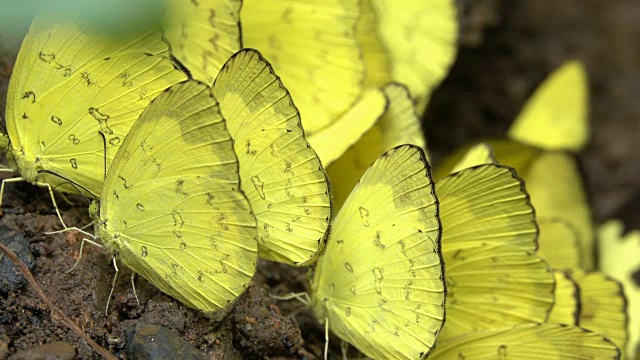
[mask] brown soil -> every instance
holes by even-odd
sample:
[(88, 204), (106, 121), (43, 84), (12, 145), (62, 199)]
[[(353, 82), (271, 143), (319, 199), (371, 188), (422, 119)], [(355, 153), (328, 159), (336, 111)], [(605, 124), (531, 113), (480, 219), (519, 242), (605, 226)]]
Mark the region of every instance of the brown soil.
[[(526, 99), (547, 74), (567, 59), (576, 57), (586, 61), (591, 79), (593, 139), (581, 159), (597, 221), (616, 216), (622, 217), (628, 227), (640, 228), (640, 161), (640, 103), (636, 99), (640, 91), (640, 6), (635, 0), (602, 1), (598, 0), (484, 0), (478, 1), (462, 0), (464, 31), (460, 38), (462, 49), (450, 75), (435, 95), (425, 119), (425, 127), (433, 157), (440, 159), (456, 147), (474, 138), (502, 136)], [(137, 277), (136, 286), (141, 305), (137, 306), (129, 280), (129, 271), (122, 266), (107, 317), (105, 308), (114, 272), (109, 255), (89, 245), (74, 272), (67, 273), (77, 259), (81, 237), (73, 234), (44, 235), (43, 232), (60, 227), (45, 191), (26, 184), (14, 184), (5, 193), (0, 223), (24, 233), (36, 258), (34, 277), (52, 300), (92, 338), (118, 356), (123, 356), (124, 330), (141, 321), (162, 325), (175, 331), (213, 359), (265, 358), (268, 352), (269, 358), (312, 359), (322, 355), (324, 332), (309, 310), (295, 301), (275, 301), (266, 295), (305, 291), (305, 270), (264, 262), (260, 263), (254, 286), (238, 301), (230, 315), (220, 324), (213, 323), (160, 292), (143, 279)], [(0, 297), (0, 334), (10, 337), (9, 353), (46, 342), (61, 340), (77, 345), (78, 359), (100, 358), (73, 333), (27, 287)], [(18, 41), (0, 41), (0, 105), (3, 109), (6, 86)], [(73, 197), (71, 205), (59, 201), (67, 224), (82, 225), (89, 223), (85, 200)], [(338, 341), (332, 341), (334, 354), (339, 354)]]

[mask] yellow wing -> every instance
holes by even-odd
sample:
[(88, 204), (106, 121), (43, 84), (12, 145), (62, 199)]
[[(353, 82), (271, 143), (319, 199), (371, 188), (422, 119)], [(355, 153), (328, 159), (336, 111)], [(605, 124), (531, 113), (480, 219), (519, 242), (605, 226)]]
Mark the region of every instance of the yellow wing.
[(539, 245), (538, 254), (542, 257), (553, 267), (557, 269), (571, 270), (580, 268), (582, 260), (580, 245), (581, 244), (579, 230), (569, 221), (562, 218), (546, 218), (542, 217), (545, 213), (543, 207), (538, 224), (540, 231), (538, 242)]
[[(518, 173), (526, 183), (540, 228), (539, 249), (540, 254), (551, 261), (553, 266), (567, 269), (579, 262), (579, 266), (588, 270), (594, 268), (594, 238), (590, 207), (587, 198), (576, 160), (568, 153), (546, 151), (509, 140), (489, 140), (494, 156), (499, 163), (514, 167)], [(458, 150), (444, 161), (435, 173), (434, 179), (441, 179), (447, 176), (471, 147), (465, 147)], [(569, 246), (575, 241), (579, 242), (577, 249)]]
[[(388, 106), (387, 98), (382, 88), (374, 88), (365, 92), (362, 98), (357, 101), (348, 111), (337, 120), (321, 131), (308, 136), (308, 140), (317, 153), (325, 166), (328, 166), (340, 158), (364, 136), (379, 120), (386, 113)], [(366, 164), (361, 164), (360, 167), (367, 168), (377, 157)], [(350, 192), (352, 187), (347, 190)], [(355, 182), (359, 177), (357, 175)], [(344, 197), (348, 196), (348, 192)]]
[(579, 287), (580, 306), (578, 316), (578, 325), (584, 328), (598, 333), (609, 339), (621, 349), (625, 349), (627, 338), (627, 306), (622, 287), (618, 282), (598, 272), (587, 273), (582, 271), (574, 271), (570, 275)]
[[(24, 40), (15, 65), (8, 92), (6, 119), (11, 146), (9, 150), (22, 176), (29, 182), (41, 181), (56, 186), (67, 181), (59, 177), (36, 172), (44, 170), (50, 171), (83, 186), (97, 195), (101, 193), (104, 175), (104, 146), (99, 130), (105, 134), (107, 141), (107, 161), (110, 162), (136, 119), (151, 100), (168, 87), (186, 78), (170, 58), (168, 45), (164, 42), (160, 31), (150, 31), (130, 35), (124, 38), (112, 38), (92, 28), (69, 24), (51, 24), (41, 16), (34, 20)], [(58, 190), (73, 191), (72, 187), (63, 184)]]
[(311, 286), (314, 312), (321, 321), (328, 321), (329, 328), (342, 339), (351, 343), (366, 355), (378, 359), (414, 359), (426, 357), (431, 350), (444, 321), (445, 287), (439, 245), (440, 226), (438, 218), (438, 207), (428, 166), (422, 150), (414, 146), (405, 145), (390, 150), (373, 164), (365, 173), (336, 217), (325, 255), (318, 260)]
[(229, 128), (240, 164), (240, 177), (245, 191), (258, 221), (258, 229), (260, 256), (266, 259), (297, 265), (305, 265), (314, 261), (324, 250), (332, 207), (326, 175), (315, 152), (305, 140), (298, 113), (287, 91), (266, 61), (254, 50), (244, 50), (235, 54), (225, 65), (216, 80), (213, 89), (215, 96), (220, 102), (220, 108)]
[(586, 144), (589, 136), (588, 111), (588, 91), (587, 74), (581, 62), (577, 61), (569, 61), (551, 74), (547, 80), (538, 88), (525, 105), (509, 131), (509, 137), (520, 142), (550, 150), (558, 150), (563, 149), (575, 151), (580, 151)]
[[(590, 207), (586, 195), (581, 177), (575, 159), (568, 154), (560, 152), (545, 152), (540, 154), (531, 165), (528, 171), (522, 172), (540, 224), (541, 232), (540, 253), (549, 254), (558, 251), (571, 254), (574, 250), (568, 249), (559, 249), (559, 244), (564, 244), (575, 239), (575, 234), (568, 240), (566, 227), (554, 225), (558, 218), (567, 223), (578, 234), (580, 266), (584, 269), (589, 270), (594, 268), (594, 238)], [(575, 262), (575, 258), (566, 260)], [(496, 152), (496, 156), (500, 162), (499, 156)], [(551, 245), (552, 247), (544, 247), (544, 245)], [(553, 174), (552, 178), (549, 174)]]
[(599, 335), (577, 327), (554, 324), (528, 324), (507, 328), (495, 329), (467, 334), (450, 340), (438, 342), (438, 346), (429, 359), (462, 359), (466, 360), (479, 359), (498, 359), (502, 360), (521, 359), (559, 360), (572, 359), (620, 359), (620, 353), (617, 347), (608, 340)]
[(627, 299), (629, 339), (626, 350), (626, 354), (629, 359), (637, 359), (640, 353), (640, 284), (638, 280), (640, 276), (640, 231), (636, 230), (623, 235), (624, 226), (619, 220), (610, 220), (599, 227), (598, 232), (600, 244), (599, 249), (599, 263), (601, 271), (614, 278), (622, 284)]
[(434, 173), (434, 179), (438, 181), (452, 173), (457, 164), (461, 162), (473, 147), (477, 146), (484, 143), (490, 146), (492, 150), (491, 154), (495, 161), (515, 168), (519, 175), (524, 178), (524, 175), (528, 170), (532, 163), (542, 151), (539, 149), (515, 142), (511, 140), (486, 139), (482, 141), (466, 145), (457, 149), (450, 155), (444, 159)]
[(291, 94), (304, 117), (303, 122), (305, 129), (310, 135), (327, 126), (348, 109), (362, 93), (363, 67), (362, 55), (356, 39), (356, 25), (358, 17), (358, 0), (244, 0), (241, 13), (243, 46), (258, 49), (272, 64)]
[(239, 189), (238, 166), (231, 139), (209, 87), (193, 80), (170, 87), (150, 105), (137, 121), (118, 152), (105, 181), (96, 233), (107, 249), (114, 253), (128, 266), (151, 282), (161, 290), (189, 306), (203, 311), (207, 315), (219, 318), (232, 301), (246, 288), (255, 271), (257, 252), (255, 220), (247, 200)]
[(163, 24), (163, 29), (168, 40), (172, 45), (173, 54), (190, 70), (194, 78), (208, 84), (212, 84), (216, 76), (228, 58), (242, 48), (240, 24), (240, 9), (242, 5), (242, 0), (163, 0), (165, 5), (165, 18)]
[[(402, 84), (390, 83), (381, 88), (386, 98), (387, 106), (383, 113), (370, 113), (368, 117), (352, 118), (341, 120), (352, 124), (361, 123), (376, 116), (380, 117), (373, 127), (368, 128), (362, 137), (345, 152), (341, 153), (341, 157), (334, 162), (324, 163), (330, 165), (327, 171), (332, 184), (332, 192), (337, 210), (342, 205), (360, 177), (375, 160), (386, 151), (402, 144), (413, 144), (425, 149), (425, 141), (422, 131), (419, 118), (415, 112), (413, 102), (409, 95), (408, 90)], [(335, 146), (336, 139), (346, 137), (346, 127), (338, 128), (339, 122), (335, 122), (335, 128), (330, 135), (326, 135), (322, 131), (321, 136), (325, 137), (324, 146)]]
[[(457, 50), (458, 21), (455, 0), (436, 0), (426, 1), (404, 0), (371, 0), (371, 4), (378, 19), (379, 23), (377, 32), (384, 47), (388, 51), (391, 65), (391, 80), (399, 82), (407, 85), (413, 98), (417, 101), (417, 107), (419, 114), (423, 112), (432, 91), (441, 81), (447, 73), (454, 60)], [(365, 68), (369, 67), (368, 61)], [(372, 57), (364, 57), (368, 60)]]
[(440, 202), (440, 213), (443, 229), (442, 242), (448, 288), (447, 305), (447, 320), (440, 339), (448, 339), (468, 332), (529, 322), (544, 322), (553, 302), (554, 279), (549, 267), (542, 259), (535, 255), (537, 230), (533, 211), (522, 182), (511, 168), (490, 164), (467, 169), (449, 176), (436, 184), (436, 193)]
[(376, 87), (392, 81), (392, 76), (391, 72), (392, 66), (391, 57), (388, 51), (382, 42), (379, 33), (379, 18), (372, 0), (360, 0), (360, 15), (357, 25), (357, 39), (362, 51), (365, 68), (365, 72), (364, 87)]
[(556, 323), (570, 325), (578, 325), (579, 296), (580, 294), (578, 286), (572, 278), (567, 273), (558, 270), (554, 270), (555, 285), (554, 296), (555, 300), (547, 321), (550, 323)]
[(455, 165), (451, 171), (451, 173), (455, 173), (463, 170), (469, 168), (480, 165), (496, 163), (493, 153), (492, 147), (486, 143), (481, 143), (471, 147), (460, 161)]

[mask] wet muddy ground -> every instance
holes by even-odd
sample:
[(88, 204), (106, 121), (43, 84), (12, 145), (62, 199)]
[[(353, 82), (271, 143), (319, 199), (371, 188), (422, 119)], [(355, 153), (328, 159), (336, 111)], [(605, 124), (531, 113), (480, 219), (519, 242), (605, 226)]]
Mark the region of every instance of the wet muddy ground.
[[(597, 0), (507, 0), (461, 0), (463, 29), (460, 39), (460, 54), (449, 76), (434, 96), (424, 122), (430, 148), (436, 161), (461, 144), (476, 138), (502, 136), (526, 99), (547, 74), (567, 59), (580, 58), (586, 62), (591, 80), (591, 104), (592, 142), (580, 158), (586, 179), (596, 222), (619, 216), (629, 228), (640, 228), (640, 115), (640, 21), (640, 3), (632, 0), (603, 1)], [(261, 261), (254, 285), (236, 303), (230, 315), (221, 323), (212, 323), (165, 295), (140, 277), (135, 282), (141, 305), (137, 305), (130, 283), (128, 270), (122, 267), (106, 317), (105, 308), (114, 272), (109, 256), (102, 250), (89, 246), (75, 270), (67, 274), (78, 257), (82, 236), (73, 234), (46, 235), (42, 232), (58, 229), (59, 225), (46, 191), (25, 184), (9, 185), (4, 197), (0, 229), (24, 236), (34, 257), (33, 271), (36, 280), (55, 304), (97, 342), (117, 356), (124, 358), (142, 357), (150, 334), (160, 344), (189, 351), (183, 340), (211, 359), (313, 359), (321, 356), (324, 343), (324, 330), (313, 318), (310, 310), (296, 301), (276, 301), (267, 295), (305, 291), (306, 270)], [(0, 295), (0, 358), (44, 343), (63, 341), (73, 345), (71, 349), (63, 347), (45, 350), (83, 359), (100, 358), (53, 314), (28, 286), (19, 290)], [(6, 39), (0, 42), (0, 78), (4, 91), (0, 91), (0, 105), (4, 110), (6, 83), (11, 71), (17, 45)], [(58, 199), (66, 224), (83, 225), (89, 222), (85, 200), (73, 196), (70, 205)], [(333, 340), (334, 354), (339, 354), (338, 342)], [(162, 325), (160, 329), (145, 324)]]

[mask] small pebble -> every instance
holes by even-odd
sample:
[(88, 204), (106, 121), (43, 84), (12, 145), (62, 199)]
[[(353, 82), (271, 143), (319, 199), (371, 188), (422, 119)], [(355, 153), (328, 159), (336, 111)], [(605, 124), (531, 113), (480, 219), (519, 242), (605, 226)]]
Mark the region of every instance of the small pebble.
[(185, 341), (177, 334), (169, 329), (158, 325), (150, 324), (139, 322), (134, 328), (126, 330), (126, 343), (125, 350), (128, 360), (170, 360), (174, 359), (195, 360), (205, 360), (204, 356), (196, 347)]
[[(0, 242), (14, 252), (30, 270), (35, 266), (35, 261), (33, 256), (29, 249), (29, 244), (22, 233), (17, 232), (6, 226), (0, 226)], [(0, 293), (8, 293), (22, 287), (26, 284), (26, 280), (18, 268), (14, 266), (13, 262), (0, 250)]]
[(58, 342), (53, 342), (40, 345), (18, 352), (9, 357), (8, 360), (73, 360), (76, 356), (76, 350), (73, 344), (60, 341)]
[(0, 335), (0, 360), (3, 360), (7, 358), (8, 352), (8, 348), (10, 341), (10, 339), (5, 335)]

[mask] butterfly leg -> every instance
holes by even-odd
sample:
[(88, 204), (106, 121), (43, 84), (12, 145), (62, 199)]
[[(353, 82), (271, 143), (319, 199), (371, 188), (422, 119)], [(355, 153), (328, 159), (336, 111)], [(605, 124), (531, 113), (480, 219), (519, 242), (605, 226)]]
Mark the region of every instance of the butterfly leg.
[(328, 359), (329, 339), (329, 321), (327, 317), (325, 317), (325, 339), (324, 356), (324, 360), (326, 360)]
[(342, 341), (341, 343), (341, 347), (342, 359), (344, 360), (348, 360), (347, 353), (349, 347), (349, 343), (345, 341)]
[(50, 185), (46, 183), (42, 183), (36, 182), (36, 185), (44, 187), (47, 187), (52, 201), (52, 203), (59, 219), (64, 229), (68, 228), (67, 227), (62, 218), (60, 213), (54, 196), (53, 191)]
[[(82, 227), (84, 228), (70, 227), (55, 231), (48, 232), (44, 232), (44, 234), (49, 235), (51, 235), (63, 233), (76, 230), (86, 236), (90, 237), (91, 239), (95, 239), (94, 235), (83, 230), (83, 229), (87, 227), (87, 226)], [(93, 224), (93, 222), (89, 224), (89, 225)]]
[(59, 195), (64, 201), (66, 203), (69, 205), (73, 206), (74, 205), (63, 193), (59, 193)]
[(131, 276), (131, 281), (133, 292), (137, 302), (137, 305), (140, 306), (139, 298), (138, 298), (135, 286), (135, 281), (134, 283), (135, 275), (136, 273), (132, 271)]
[(295, 299), (299, 301), (304, 305), (307, 306), (311, 306), (311, 301), (308, 294), (306, 292), (302, 292), (300, 293), (289, 293), (282, 296), (280, 296), (269, 294), (269, 298), (270, 297), (277, 300), (288, 300)]
[(118, 273), (119, 271), (116, 263), (116, 259), (115, 255), (112, 259), (113, 265), (115, 269), (115, 272), (114, 277), (112, 283), (112, 287), (110, 291), (109, 295), (105, 309), (105, 316), (109, 315), (108, 314), (108, 310), (111, 297), (114, 290), (117, 278)]
[[(15, 182), (19, 182), (26, 181), (23, 179), (25, 178), (20, 177), (16, 178), (4, 179), (0, 187), (0, 207), (1, 207), (4, 194), (5, 184), (6, 183)], [(0, 172), (2, 172), (1, 170), (0, 168)]]
[[(67, 271), (67, 273), (69, 273), (74, 270), (74, 269), (78, 264), (81, 259), (83, 253), (83, 249), (85, 242), (90, 243), (90, 244), (98, 247), (103, 249), (104, 248), (101, 244), (97, 243), (94, 241), (84, 238), (83, 239), (80, 246), (80, 253), (78, 259), (70, 270)], [(90, 236), (93, 238), (93, 237), (91, 234)]]

